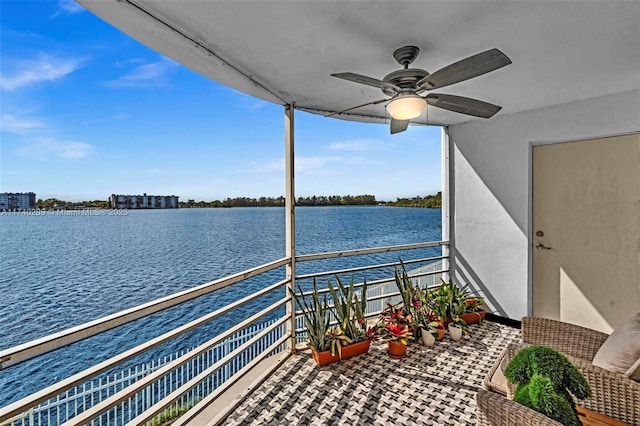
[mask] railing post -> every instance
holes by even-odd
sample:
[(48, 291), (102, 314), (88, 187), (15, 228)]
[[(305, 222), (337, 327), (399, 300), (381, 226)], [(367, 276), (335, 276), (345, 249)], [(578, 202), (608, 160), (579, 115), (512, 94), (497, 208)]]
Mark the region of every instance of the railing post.
[[(288, 292), (295, 292), (295, 257), (296, 253), (295, 246), (295, 187), (294, 164), (294, 108), (292, 104), (287, 104), (285, 107), (285, 220), (286, 256), (289, 261), (286, 266), (286, 277), (289, 281), (287, 287)], [(290, 348), (291, 353), (295, 353), (296, 345), (296, 339), (295, 302), (292, 297), (290, 302), (287, 306), (287, 313), (290, 317)]]

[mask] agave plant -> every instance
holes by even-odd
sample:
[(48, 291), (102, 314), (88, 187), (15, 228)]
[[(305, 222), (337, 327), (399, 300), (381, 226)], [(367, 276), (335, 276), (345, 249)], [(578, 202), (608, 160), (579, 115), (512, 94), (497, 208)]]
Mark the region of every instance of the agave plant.
[(345, 335), (353, 342), (358, 342), (367, 339), (366, 332), (366, 323), (364, 315), (367, 303), (367, 283), (365, 279), (360, 293), (361, 295), (360, 300), (355, 292), (355, 286), (353, 277), (348, 287), (344, 285), (337, 275), (336, 280), (337, 290), (328, 279), (327, 285), (334, 303), (335, 315), (338, 325)]
[(349, 286), (345, 286), (336, 274), (336, 280), (337, 290), (331, 285), (331, 281), (327, 280), (327, 286), (333, 300), (335, 311), (335, 315), (338, 325), (347, 336), (356, 343), (365, 339), (366, 324), (364, 316), (364, 312), (367, 307), (367, 281), (365, 280), (362, 286), (360, 300), (355, 290), (355, 282), (353, 277)]
[(326, 294), (321, 301), (318, 291), (316, 282), (314, 278), (313, 285), (313, 291), (311, 297), (311, 303), (307, 303), (302, 290), (298, 284), (299, 295), (291, 291), (291, 293), (303, 314), (308, 337), (308, 346), (319, 352), (328, 350), (331, 344), (330, 340), (327, 334), (330, 324), (330, 310), (326, 298)]
[(425, 290), (418, 286), (414, 285), (413, 281), (408, 274), (404, 263), (400, 260), (402, 270), (401, 274), (396, 266), (394, 273), (395, 281), (402, 298), (404, 307), (406, 311), (411, 312), (415, 317), (415, 309), (421, 307)]

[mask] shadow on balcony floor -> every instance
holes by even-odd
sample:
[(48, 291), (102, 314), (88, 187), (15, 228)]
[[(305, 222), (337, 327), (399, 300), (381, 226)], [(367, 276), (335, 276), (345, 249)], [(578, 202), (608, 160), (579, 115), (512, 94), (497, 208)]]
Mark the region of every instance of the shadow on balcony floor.
[(488, 371), (501, 350), (509, 343), (519, 340), (519, 330), (487, 321), (481, 325), (470, 327), (472, 336), (455, 343), (447, 338), (430, 348), (414, 343), (409, 345), (406, 358), (399, 360), (391, 359), (386, 353), (386, 342), (373, 344), (369, 353), (320, 368), (315, 365), (308, 352), (293, 356), (238, 407), (223, 423), (229, 425), (273, 425), (277, 424), (332, 425), (342, 424), (373, 425), (403, 424), (408, 425), (475, 425), (475, 395)]

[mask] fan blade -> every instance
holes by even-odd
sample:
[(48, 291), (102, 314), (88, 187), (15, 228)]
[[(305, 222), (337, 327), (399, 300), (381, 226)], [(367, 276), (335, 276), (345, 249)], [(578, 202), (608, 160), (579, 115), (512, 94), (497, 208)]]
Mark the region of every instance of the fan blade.
[(331, 74), (331, 76), (343, 79), (350, 81), (375, 87), (382, 89), (390, 89), (399, 92), (401, 91), (401, 88), (393, 84), (384, 82), (384, 81), (366, 76), (358, 74), (348, 72), (346, 73), (341, 73)]
[(390, 98), (383, 98), (385, 99), (381, 99), (363, 104), (346, 109), (339, 112), (335, 112), (325, 116), (326, 117), (331, 117), (342, 114), (346, 112), (366, 106), (370, 105), (374, 105), (383, 102), (393, 99), (394, 98), (388, 99)]
[(470, 79), (498, 69), (512, 63), (509, 57), (498, 49), (494, 48), (459, 61), (435, 72), (423, 78), (417, 83), (417, 87), (427, 90), (432, 90)]
[(426, 96), (428, 104), (436, 107), (464, 114), (484, 118), (489, 118), (496, 114), (502, 107), (475, 99), (452, 95), (442, 94), (430, 94)]
[(392, 117), (391, 122), (390, 129), (390, 133), (393, 134), (399, 133), (404, 131), (408, 128), (409, 122), (411, 120), (401, 120), (393, 119)]

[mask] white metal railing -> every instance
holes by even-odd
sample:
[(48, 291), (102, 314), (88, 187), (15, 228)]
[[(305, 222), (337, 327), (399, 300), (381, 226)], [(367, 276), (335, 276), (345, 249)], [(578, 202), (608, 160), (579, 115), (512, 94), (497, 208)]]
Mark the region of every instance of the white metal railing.
[[(103, 401), (125, 388), (157, 371), (163, 367), (190, 352), (185, 350), (156, 360), (134, 366), (82, 384), (36, 406), (22, 415), (12, 419), (11, 423), (26, 426), (61, 424), (66, 420)], [(147, 387), (147, 391), (156, 393), (161, 397), (170, 394), (187, 381), (213, 364), (215, 360), (219, 360), (231, 353), (232, 349), (247, 342), (276, 321), (259, 323), (238, 332), (206, 351), (197, 355), (187, 364), (183, 364), (169, 375), (164, 375), (152, 381), (153, 387)], [(197, 401), (212, 390), (217, 388), (228, 378), (235, 374), (267, 347), (273, 344), (286, 333), (285, 327), (281, 326), (267, 334), (255, 349), (244, 353), (215, 374), (209, 376), (197, 386), (192, 388), (176, 402), (175, 408), (188, 405), (193, 401)], [(125, 402), (93, 420), (91, 424), (95, 426), (109, 425), (113, 419), (120, 418), (125, 422), (137, 416), (151, 407), (156, 397), (140, 394), (129, 396)]]
[[(66, 391), (82, 384), (101, 374), (113, 369), (130, 359), (207, 323), (250, 302), (283, 288), (290, 281), (285, 279), (183, 325), (165, 333), (107, 360), (4, 407), (0, 408), (0, 425), (6, 424), (9, 420), (28, 412), (38, 404), (56, 397)], [(281, 259), (205, 284), (185, 292), (181, 292), (146, 304), (142, 306), (158, 311), (194, 298), (196, 293), (205, 294), (215, 290), (285, 265), (288, 259)], [(138, 318), (126, 318), (131, 311), (141, 311), (141, 306), (107, 317), (108, 321), (97, 320), (44, 338), (2, 351), (2, 354), (20, 354), (26, 346), (33, 352), (48, 352), (52, 342), (60, 343), (58, 336), (74, 335), (77, 329), (86, 330), (90, 336), (114, 327), (101, 328), (100, 324), (104, 324), (114, 318), (120, 318), (121, 326)], [(262, 311), (262, 315), (255, 315), (230, 328), (227, 332), (220, 335), (218, 340), (209, 342), (211, 346), (215, 345), (222, 336), (232, 334), (250, 326), (262, 316), (284, 306), (290, 302), (291, 297), (287, 294), (282, 300)], [(123, 404), (130, 396), (120, 392), (116, 404)], [(173, 365), (176, 368), (189, 361), (189, 357), (181, 357), (180, 361)], [(17, 362), (8, 363), (9, 368)], [(104, 405), (100, 402), (101, 408), (108, 409)], [(70, 419), (68, 424), (73, 424), (74, 420)]]
[[(293, 300), (289, 294), (190, 351), (139, 375), (108, 392), (96, 385), (91, 391), (78, 391), (99, 382), (98, 375), (121, 368), (125, 361), (205, 324), (250, 302), (284, 288), (290, 288), (295, 280), (302, 282), (317, 277), (374, 271), (386, 277), (368, 281), (368, 296), (367, 315), (371, 316), (382, 310), (388, 301), (397, 300), (398, 293), (395, 287), (392, 270), (399, 262), (386, 263), (316, 272), (285, 279), (174, 329), (77, 374), (0, 409), (0, 424), (47, 426), (88, 424), (97, 425), (144, 424), (169, 408), (194, 404), (197, 400), (201, 400), (184, 418), (193, 417), (205, 403), (213, 401), (248, 371), (270, 355), (282, 350), (289, 339), (299, 342), (304, 338), (303, 322), (293, 307)], [(71, 343), (127, 323), (265, 272), (290, 264), (292, 259), (283, 258), (119, 313), (0, 352), (4, 368)], [(294, 262), (309, 262), (353, 256), (428, 248), (449, 245), (446, 241), (432, 242), (295, 256)], [(432, 277), (449, 271), (444, 267), (447, 255), (405, 260), (405, 265), (428, 264), (411, 275), (415, 278)], [(234, 336), (252, 334), (264, 321), (263, 317), (285, 310), (293, 314), (284, 313), (228, 352), (213, 357), (205, 355)], [(165, 389), (159, 383), (175, 382), (175, 387)], [(57, 408), (61, 403), (66, 407), (63, 416)], [(290, 319), (294, 318), (292, 330)]]
[(438, 241), (436, 242), (429, 242), (400, 245), (379, 247), (360, 249), (348, 250), (296, 256), (296, 262), (301, 262), (334, 258), (372, 254), (398, 251), (441, 246), (449, 246), (449, 241)]

